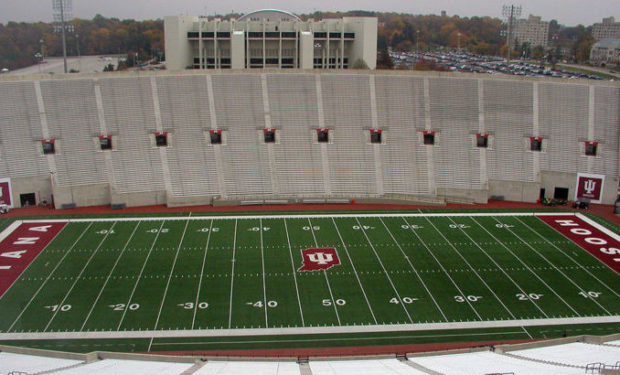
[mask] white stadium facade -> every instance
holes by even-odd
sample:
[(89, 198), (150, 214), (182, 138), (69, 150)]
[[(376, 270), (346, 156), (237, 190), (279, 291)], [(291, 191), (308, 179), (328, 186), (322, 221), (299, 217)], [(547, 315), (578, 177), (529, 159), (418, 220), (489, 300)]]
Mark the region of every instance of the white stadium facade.
[(491, 77), (477, 75), (351, 70), (329, 71), (278, 70), (234, 71), (187, 70), (176, 72), (139, 72), (53, 77), (4, 77), (0, 82), (0, 187), (11, 192), (11, 205), (16, 207), (53, 199), (58, 208), (95, 205), (131, 206), (308, 202), (398, 202), (439, 203), (447, 201), (484, 203), (493, 198), (535, 203), (542, 196), (574, 199), (579, 175), (596, 176), (603, 185), (599, 201), (611, 205), (617, 198), (619, 156), (620, 86), (613, 82)]
[(238, 19), (222, 20), (218, 18), (212, 18), (188, 16), (168, 16), (164, 18), (166, 63), (169, 70), (178, 70), (187, 68), (204, 69), (288, 68), (309, 69), (344, 69), (363, 66), (374, 69), (376, 64), (377, 42), (377, 17), (346, 17), (339, 19), (311, 20), (303, 21), (294, 14), (278, 10), (261, 10), (244, 15)]

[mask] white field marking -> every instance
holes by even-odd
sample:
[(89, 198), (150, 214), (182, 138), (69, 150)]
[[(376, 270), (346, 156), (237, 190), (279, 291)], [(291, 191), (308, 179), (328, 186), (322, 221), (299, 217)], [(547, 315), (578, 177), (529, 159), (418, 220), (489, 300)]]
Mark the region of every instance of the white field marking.
[[(461, 333), (453, 333), (455, 334), (409, 335), (372, 337), (355, 337), (355, 341), (367, 341), (390, 340), (398, 339), (435, 338), (441, 338), (454, 337), (461, 338), (465, 335)], [(330, 337), (328, 338), (289, 339), (251, 340), (242, 340), (244, 344), (268, 343), (311, 342), (351, 341), (352, 337)], [(160, 342), (152, 344), (155, 346), (172, 345), (176, 346), (185, 345), (206, 345), (229, 344), (239, 344), (241, 341), (216, 341), (195, 340), (182, 342), (177, 341), (173, 342)], [(466, 336), (491, 336), (513, 334), (521, 334), (525, 332), (522, 326), (520, 330), (495, 332), (489, 332), (467, 333)]]
[(550, 291), (557, 297), (569, 308), (578, 315), (580, 315), (553, 289), (531, 268), (523, 261), (507, 246), (490, 232), (476, 220), (472, 218), (473, 221), (482, 228), (513, 256), (518, 261), (531, 273), (541, 282), (545, 285), (548, 290)]
[(205, 250), (202, 263), (201, 270), (198, 287), (195, 300), (192, 320), (192, 324), (191, 328), (194, 329), (195, 323), (196, 314), (197, 314), (199, 300), (203, 277), (204, 273), (204, 269), (206, 261), (210, 239), (212, 231), (213, 225), (213, 220), (211, 220), (209, 230), (208, 237), (205, 246)]
[(263, 304), (264, 309), (265, 321), (266, 328), (269, 328), (268, 322), (267, 309), (266, 288), (265, 273), (264, 257), (263, 234), (263, 230), (262, 217), (259, 221), (260, 244), (261, 256), (262, 275), (263, 293), (264, 297)]
[(237, 229), (238, 220), (235, 218), (235, 225), (233, 241), (233, 252), (232, 256), (231, 277), (230, 292), (229, 307), (229, 311), (228, 328), (231, 329), (232, 309), (233, 293), (235, 270), (236, 259), (235, 258), (236, 247)]
[(388, 325), (369, 325), (341, 326), (276, 328), (214, 329), (191, 330), (187, 329), (179, 330), (168, 330), (118, 331), (72, 332), (20, 333), (0, 333), (0, 340), (26, 340), (49, 339), (96, 339), (119, 338), (149, 338), (196, 337), (220, 337), (281, 335), (354, 333), (415, 331), (476, 329), (559, 325), (610, 323), (620, 323), (620, 315), (604, 316), (540, 319), (506, 320), (429, 323), (402, 324)]
[(522, 330), (528, 335), (530, 339), (533, 339), (532, 335), (528, 332), (524, 326), (521, 326)]
[(292, 273), (294, 280), (296, 290), (296, 294), (298, 302), (300, 314), (302, 324), (305, 328), (305, 323), (303, 314), (303, 310), (301, 304), (299, 290), (297, 281), (296, 276), (297, 271), (295, 267), (292, 252), (292, 248), (289, 235), (286, 219), (284, 219), (284, 225), (286, 234), (290, 257), (292, 270)]
[[(75, 286), (81, 278), (82, 275), (107, 238), (117, 223), (118, 222), (114, 222), (109, 228), (106, 233), (103, 237), (98, 245), (92, 253), (78, 275), (75, 277), (74, 281), (62, 300), (58, 305), (63, 306), (65, 302), (71, 293)], [(61, 310), (59, 307), (54, 313), (51, 318), (48, 322), (43, 331), (47, 331), (52, 322)]]
[[(479, 216), (493, 216), (497, 217), (506, 216), (575, 216), (576, 214), (572, 212), (538, 213), (533, 212), (507, 213), (500, 213), (413, 213), (403, 213), (391, 214), (387, 213), (379, 214), (341, 214), (295, 215), (277, 215), (223, 216), (192, 216), (191, 220), (236, 220), (241, 219), (246, 220), (255, 219), (281, 219), (304, 218), (308, 217), (317, 218), (343, 218), (366, 217), (440, 217), (450, 216), (452, 217)], [(87, 222), (124, 221), (157, 221), (164, 220), (168, 221), (183, 220), (187, 220), (189, 217), (178, 217), (139, 217), (99, 218), (78, 218), (66, 219), (34, 220), (23, 220), (24, 223), (53, 222)]]
[[(564, 273), (561, 269), (556, 267), (555, 270), (560, 273), (572, 284), (581, 292), (586, 293), (589, 292), (583, 288), (574, 281), (574, 280)], [(553, 266), (553, 264), (541, 253), (533, 247), (518, 236), (518, 235), (514, 234), (518, 238), (541, 257), (549, 264)], [(599, 303), (596, 299), (592, 298), (587, 299), (593, 302), (597, 305), (609, 315), (612, 315), (612, 313)], [(532, 231), (530, 227), (526, 225), (530, 231)]]
[[(339, 325), (341, 325), (341, 321), (339, 315), (337, 307), (335, 302), (336, 300), (333, 295), (333, 294), (329, 280), (325, 269), (323, 269), (323, 273), (328, 287), (328, 289), (332, 303), (337, 318), (338, 324)], [(310, 217), (307, 218), (311, 233), (316, 247), (318, 247), (318, 243), (314, 231), (313, 226), (311, 222)]]
[(58, 262), (56, 265), (48, 275), (45, 280), (37, 290), (31, 298), (15, 320), (6, 332), (10, 331), (15, 324), (21, 317), (25, 311), (30, 305), (34, 299), (39, 293), (50, 279), (56, 270), (62, 263), (66, 257), (74, 248), (77, 244), (90, 228), (93, 224), (91, 222), (80, 235), (68, 250)]
[(90, 309), (80, 329), (83, 330), (92, 313), (109, 281), (111, 276), (116, 268), (126, 249), (137, 230), (141, 222), (139, 220), (129, 238), (126, 242), (121, 252), (117, 258), (112, 268), (108, 274), (106, 279)]
[[(20, 225), (21, 225), (22, 221), (17, 221), (6, 228), (0, 235), (0, 242), (2, 241)], [(3, 295), (0, 300), (6, 296), (13, 286), (18, 283), (18, 280), (22, 278), (22, 276), (26, 274), (27, 271), (36, 260), (36, 258), (30, 262), (22, 272), (17, 280), (14, 281), (7, 289)], [(56, 238), (61, 234), (68, 225), (65, 225), (56, 235), (45, 247), (39, 254), (41, 254), (52, 242)], [(18, 222), (18, 225), (14, 227), (12, 225)], [(10, 227), (10, 231), (6, 232), (8, 231)]]
[[(432, 257), (435, 261), (440, 267), (444, 273), (450, 280), (461, 296), (467, 295), (462, 291), (458, 285), (452, 278), (443, 265), (439, 261), (435, 255), (428, 246), (421, 238), (413, 228), (412, 230), (410, 223), (403, 216), (402, 219), (407, 225), (409, 229)], [(465, 301), (469, 306), (481, 322), (483, 319), (467, 298), (464, 298)]]
[[(362, 284), (358, 274), (355, 266), (349, 253), (348, 248), (344, 241), (337, 225), (333, 217), (332, 222), (342, 244), (348, 259), (353, 269), (356, 279), (361, 290), (370, 312), (372, 316), (375, 323), (378, 323), (373, 310), (365, 292), (365, 290)], [(335, 305), (336, 301), (332, 299)]]
[(181, 238), (178, 245), (170, 272), (162, 298), (154, 327), (154, 330), (156, 330), (159, 322), (164, 303), (166, 298), (173, 272), (175, 268), (179, 253), (183, 243), (184, 239), (190, 221), (188, 217)]
[[(140, 271), (140, 272), (135, 282), (131, 293), (125, 305), (125, 306), (129, 306), (132, 300), (138, 285), (150, 256), (160, 234), (165, 221), (162, 221), (158, 231), (154, 239)], [(117, 326), (117, 331), (119, 330), (123, 322), (127, 312), (130, 309), (126, 308), (123, 313), (119, 322)]]
[[(533, 228), (523, 222), (517, 218), (520, 222), (530, 229), (531, 231), (535, 233), (546, 242), (561, 252), (574, 263), (587, 273), (594, 279), (596, 280), (606, 288), (618, 297), (620, 297), (620, 295), (612, 288), (599, 279), (587, 269), (580, 263), (578, 262), (567, 253), (545, 237)], [(605, 267), (609, 267), (606, 264), (596, 257), (592, 257), (595, 259), (605, 265)], [(573, 243), (573, 240), (568, 239)], [(563, 236), (559, 231), (558, 233)], [(575, 244), (576, 245), (579, 247), (579, 245)]]
[[(570, 309), (578, 316), (582, 316), (569, 304), (550, 286), (537, 274), (511, 250), (501, 242), (499, 243), (504, 247), (523, 265), (532, 273), (554, 294)], [(524, 244), (539, 255), (542, 258), (553, 267), (554, 265), (551, 263), (539, 253), (530, 245), (523, 240), (522, 238), (517, 235), (509, 228), (504, 228), (517, 238)], [(500, 222), (494, 218), (491, 218), (495, 221)], [(583, 290), (581, 288), (577, 287), (579, 290)], [(565, 276), (566, 278), (565, 274), (561, 273)]]
[(396, 239), (385, 223), (382, 218), (379, 218), (381, 222), (394, 242), (397, 246), (404, 257), (420, 282), (441, 314), (445, 321), (448, 321), (448, 319), (430, 291), (420, 276), (418, 272), (407, 255), (406, 254), (400, 244)]
[(372, 243), (369, 238), (364, 227), (361, 223), (357, 217), (356, 221), (366, 240), (370, 246), (386, 276), (395, 294), (399, 301), (401, 306), (406, 314), (411, 323), (413, 323), (413, 320), (406, 307), (404, 302), (403, 302), (401, 297), (390, 276)]
[(4, 229), (0, 234), (0, 242), (1, 242), (6, 238), (23, 223), (22, 222), (21, 220), (16, 220)]
[[(458, 255), (465, 263), (474, 273), (495, 298), (497, 300), (513, 319), (517, 319), (511, 311), (504, 303), (488, 284), (468, 261), (444, 234), (444, 233), (439, 230), (431, 220), (427, 218), (426, 219), (429, 223), (440, 235), (447, 243)], [(454, 224), (457, 224), (451, 218), (447, 218)]]
[[(556, 267), (555, 270), (560, 273), (572, 284), (577, 288), (580, 292), (587, 293), (588, 291), (584, 289), (579, 285), (571, 278), (567, 275), (559, 268)], [(531, 249), (544, 259), (549, 265), (553, 266), (553, 264), (541, 253), (514, 233), (511, 229), (507, 228), (510, 231), (529, 247)], [(603, 306), (594, 298), (589, 298), (589, 300), (593, 302), (597, 305), (609, 315), (613, 314)], [(522, 221), (517, 218), (517, 220)]]
[[(467, 232), (460, 228), (460, 229), (475, 246), (479, 248), (504, 275), (517, 287), (519, 291), (526, 295), (528, 294), (506, 271), (488, 254), (486, 250), (475, 241)], [(536, 303), (533, 298), (527, 298), (547, 319), (548, 316)], [(499, 243), (499, 240), (493, 236), (493, 239)], [(472, 219), (477, 225), (481, 226), (479, 223)], [(455, 221), (451, 220), (453, 223)]]
[(151, 337), (149, 341), (149, 343), (148, 347), (147, 352), (150, 352), (151, 350), (152, 345), (153, 343), (154, 337)]
[(620, 241), (620, 236), (609, 229), (605, 227), (586, 216), (580, 213), (577, 213), (574, 215), (590, 225), (601, 231), (607, 235), (611, 237), (617, 241)]

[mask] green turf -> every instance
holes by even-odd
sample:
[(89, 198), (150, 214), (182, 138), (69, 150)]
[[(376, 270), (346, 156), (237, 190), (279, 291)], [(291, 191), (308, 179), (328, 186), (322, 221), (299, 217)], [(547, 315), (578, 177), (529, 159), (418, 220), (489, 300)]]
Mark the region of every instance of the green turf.
[[(619, 315), (620, 305), (617, 274), (535, 217), (529, 216), (372, 216), (348, 217), (290, 216), (285, 219), (266, 217), (249, 218), (245, 217), (111, 221), (70, 223), (47, 247), (0, 300), (0, 332), (70, 332), (309, 327), (409, 324)], [(301, 249), (332, 246), (337, 249), (341, 264), (326, 271), (297, 272), (302, 263)], [(595, 298), (579, 295), (583, 291), (602, 293)], [(387, 338), (377, 344), (387, 344)]]

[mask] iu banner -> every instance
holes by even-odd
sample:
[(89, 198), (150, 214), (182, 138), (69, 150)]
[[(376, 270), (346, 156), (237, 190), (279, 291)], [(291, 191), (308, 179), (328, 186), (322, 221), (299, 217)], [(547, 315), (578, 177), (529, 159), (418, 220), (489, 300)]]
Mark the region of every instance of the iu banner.
[(577, 185), (575, 190), (576, 192), (575, 200), (588, 200), (593, 203), (600, 203), (602, 199), (604, 178), (604, 175), (587, 174), (583, 173), (578, 173), (577, 178)]
[(0, 204), (5, 204), (10, 207), (14, 206), (13, 205), (12, 202), (11, 189), (11, 185), (10, 178), (3, 178), (1, 179), (0, 180)]

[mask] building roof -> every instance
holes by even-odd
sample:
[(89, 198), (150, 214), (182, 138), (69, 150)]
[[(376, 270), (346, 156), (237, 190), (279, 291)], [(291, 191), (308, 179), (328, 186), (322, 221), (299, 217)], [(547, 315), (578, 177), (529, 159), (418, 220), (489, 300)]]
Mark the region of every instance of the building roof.
[(593, 48), (599, 48), (616, 49), (620, 49), (620, 39), (616, 38), (606, 38), (608, 39), (603, 39), (593, 45)]
[(256, 19), (270, 21), (301, 21), (301, 19), (293, 13), (281, 10), (273, 9), (263, 9), (248, 13), (239, 18), (239, 21), (254, 20)]

